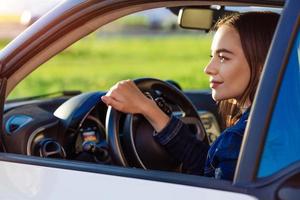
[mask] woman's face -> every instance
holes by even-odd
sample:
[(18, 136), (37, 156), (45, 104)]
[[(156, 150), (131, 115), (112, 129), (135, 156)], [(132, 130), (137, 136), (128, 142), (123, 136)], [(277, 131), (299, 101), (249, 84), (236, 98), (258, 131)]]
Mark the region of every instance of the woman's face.
[(204, 71), (210, 76), (210, 86), (212, 90), (212, 96), (215, 101), (230, 99), (232, 98), (238, 100), (241, 96), (247, 87), (250, 80), (250, 68), (248, 64), (242, 49), (240, 38), (239, 34), (234, 28), (227, 25), (222, 25), (217, 31), (213, 39), (211, 47), (211, 59)]

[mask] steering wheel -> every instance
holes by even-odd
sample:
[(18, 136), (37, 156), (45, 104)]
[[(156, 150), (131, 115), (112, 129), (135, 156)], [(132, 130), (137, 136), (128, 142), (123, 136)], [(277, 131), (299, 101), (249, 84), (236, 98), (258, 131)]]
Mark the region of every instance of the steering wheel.
[[(147, 169), (154, 169), (175, 171), (180, 167), (180, 163), (176, 162), (166, 151), (163, 147), (154, 140), (153, 134), (154, 130), (148, 121), (141, 115), (137, 115), (125, 114), (118, 111), (110, 106), (107, 111), (106, 122), (106, 129), (108, 143), (110, 147), (111, 155), (114, 162), (119, 165), (127, 167), (132, 166)], [(191, 101), (185, 96), (183, 92), (167, 82), (157, 79), (149, 78), (135, 79), (134, 82), (137, 86), (146, 96), (155, 100), (158, 106), (169, 115), (175, 115), (181, 119), (186, 124), (193, 129), (197, 138), (207, 143), (207, 140), (204, 127), (196, 110)]]

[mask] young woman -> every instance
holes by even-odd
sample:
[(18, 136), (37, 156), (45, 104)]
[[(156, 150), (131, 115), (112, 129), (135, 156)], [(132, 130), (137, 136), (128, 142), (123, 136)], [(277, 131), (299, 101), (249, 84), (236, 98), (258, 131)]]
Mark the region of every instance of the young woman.
[(217, 22), (214, 30), (216, 30), (211, 47), (211, 59), (204, 71), (210, 78), (210, 86), (212, 90), (212, 96), (215, 101), (219, 103), (220, 108), (220, 112), (224, 118), (227, 127), (215, 142), (210, 146), (196, 139), (195, 137), (184, 123), (175, 117), (170, 118), (157, 106), (155, 102), (146, 97), (131, 80), (122, 81), (113, 86), (106, 95), (102, 97), (103, 102), (122, 112), (134, 114), (142, 114), (151, 124), (155, 130), (154, 137), (174, 158), (183, 163), (183, 168), (190, 173), (197, 174), (223, 179), (232, 180), (233, 178), (242, 139), (249, 113), (250, 107), (252, 103), (259, 79), (278, 19), (280, 15), (269, 12), (248, 12), (250, 13), (236, 14), (225, 17)]

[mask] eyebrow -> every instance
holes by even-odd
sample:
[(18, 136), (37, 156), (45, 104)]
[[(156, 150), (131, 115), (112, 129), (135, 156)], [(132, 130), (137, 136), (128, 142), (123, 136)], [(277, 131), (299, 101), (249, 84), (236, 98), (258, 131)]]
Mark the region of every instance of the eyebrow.
[(235, 54), (233, 52), (223, 48), (221, 49), (216, 50), (217, 55), (218, 54), (223, 52), (231, 54)]

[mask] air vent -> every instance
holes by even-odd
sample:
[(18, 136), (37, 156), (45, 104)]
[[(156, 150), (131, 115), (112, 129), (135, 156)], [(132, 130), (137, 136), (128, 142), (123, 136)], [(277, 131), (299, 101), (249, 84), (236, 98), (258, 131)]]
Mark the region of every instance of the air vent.
[(29, 122), (33, 120), (34, 119), (26, 115), (12, 115), (7, 121), (5, 126), (6, 130), (6, 133), (11, 134), (15, 133), (18, 130), (22, 127), (29, 123)]

